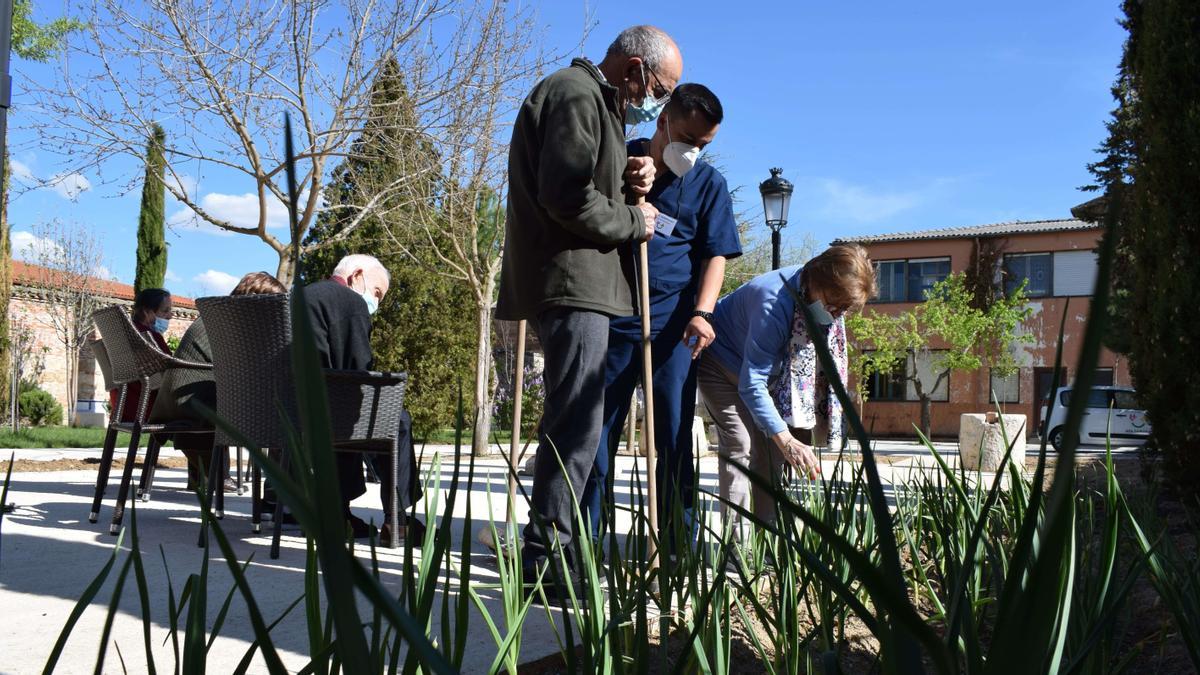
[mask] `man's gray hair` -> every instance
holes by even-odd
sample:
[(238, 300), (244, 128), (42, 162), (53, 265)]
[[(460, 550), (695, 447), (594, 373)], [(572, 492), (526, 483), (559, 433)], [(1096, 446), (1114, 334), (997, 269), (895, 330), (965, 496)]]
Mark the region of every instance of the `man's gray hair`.
[(364, 254), (351, 254), (343, 257), (332, 272), (334, 276), (347, 278), (357, 270), (379, 273), (390, 283), (390, 275), (388, 271), (379, 260), (372, 256)]
[(663, 31), (655, 27), (647, 25), (641, 25), (628, 28), (621, 32), (608, 48), (606, 58), (621, 56), (631, 57), (636, 56), (642, 58), (647, 69), (656, 70), (667, 59), (671, 46), (671, 38)]

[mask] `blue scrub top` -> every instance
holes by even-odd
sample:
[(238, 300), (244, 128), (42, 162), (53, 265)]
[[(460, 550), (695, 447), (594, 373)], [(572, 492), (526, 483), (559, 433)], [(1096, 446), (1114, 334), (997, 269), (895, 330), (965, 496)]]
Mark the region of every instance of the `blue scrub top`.
[[(731, 260), (742, 254), (731, 198), (726, 182), (721, 173), (701, 159), (685, 176), (677, 177), (669, 169), (657, 178), (647, 198), (660, 212), (677, 219), (674, 229), (667, 237), (656, 233), (648, 244), (652, 329), (655, 334), (663, 328), (682, 298), (693, 303), (698, 287), (701, 263), (705, 260), (719, 255)], [(612, 319), (610, 325), (613, 330), (636, 330), (640, 336), (640, 318), (633, 316)], [(640, 139), (628, 143), (629, 156), (644, 156), (648, 154), (649, 139)]]

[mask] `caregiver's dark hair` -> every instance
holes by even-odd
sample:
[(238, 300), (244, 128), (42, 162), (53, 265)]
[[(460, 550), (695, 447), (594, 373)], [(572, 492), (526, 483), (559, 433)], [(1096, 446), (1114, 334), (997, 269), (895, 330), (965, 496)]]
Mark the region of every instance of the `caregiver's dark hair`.
[(707, 121), (714, 126), (720, 124), (723, 120), (723, 108), (719, 100), (712, 91), (703, 85), (694, 83), (685, 83), (677, 86), (673, 91), (665, 109), (668, 116), (674, 115), (673, 119), (683, 119), (694, 113), (698, 113)]

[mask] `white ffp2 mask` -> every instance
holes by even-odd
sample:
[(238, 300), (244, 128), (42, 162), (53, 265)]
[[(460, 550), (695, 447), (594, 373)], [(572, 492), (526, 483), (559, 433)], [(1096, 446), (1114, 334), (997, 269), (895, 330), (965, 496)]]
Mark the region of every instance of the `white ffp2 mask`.
[(689, 145), (679, 142), (670, 142), (663, 151), (663, 161), (676, 176), (682, 177), (693, 168), (698, 160), (701, 151), (699, 147)]

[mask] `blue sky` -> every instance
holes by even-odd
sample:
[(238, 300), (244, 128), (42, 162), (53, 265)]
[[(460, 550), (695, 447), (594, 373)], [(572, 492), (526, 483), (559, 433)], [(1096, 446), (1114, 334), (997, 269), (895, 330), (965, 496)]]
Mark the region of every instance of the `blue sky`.
[[(987, 3), (667, 2), (546, 2), (534, 3), (550, 50), (574, 56), (588, 15), (595, 21), (582, 53), (598, 60), (617, 31), (636, 22), (657, 24), (676, 37), (685, 57), (684, 80), (705, 83), (722, 99), (727, 116), (713, 146), (731, 186), (741, 186), (741, 207), (757, 215), (761, 210), (756, 186), (775, 165), (797, 186), (785, 238), (797, 243), (809, 234), (821, 245), (838, 236), (1069, 216), (1069, 208), (1087, 198), (1076, 189), (1090, 180), (1085, 168), (1105, 134), (1103, 125), (1112, 104), (1109, 92), (1123, 39), (1116, 0)], [(18, 247), (35, 223), (55, 218), (92, 227), (105, 246), (107, 268), (122, 281), (132, 281), (139, 190), (118, 194), (135, 166), (117, 163), (96, 173), (68, 177), (56, 187), (27, 191), (13, 198), (9, 214)], [(169, 288), (187, 296), (225, 291), (230, 280), (258, 268), (273, 272), (278, 258), (258, 239), (178, 229), (170, 233)], [(24, 171), (42, 179), (62, 173), (65, 164), (40, 144), (26, 120), (34, 112), (22, 96), (22, 80), (48, 76), (48, 67), (15, 61), (10, 138), (17, 180)], [(252, 188), (220, 178), (201, 178), (200, 193), (234, 211), (243, 207), (238, 198)], [(64, 6), (48, 2), (46, 15), (61, 15)]]

